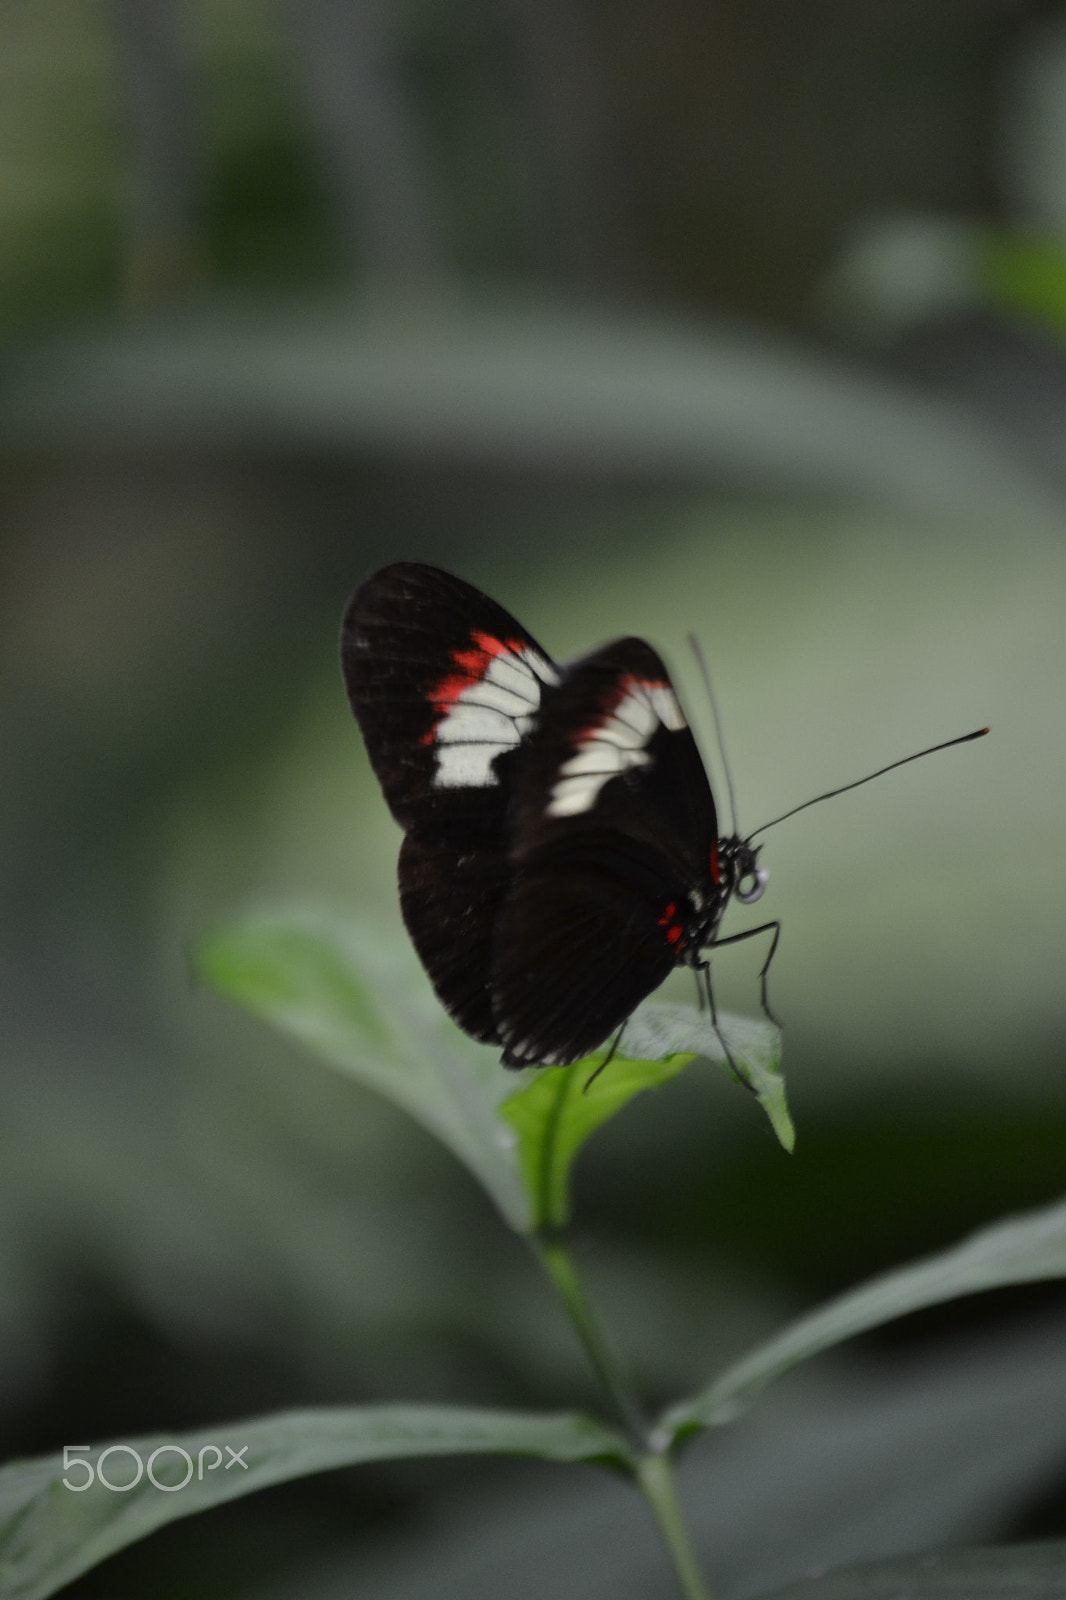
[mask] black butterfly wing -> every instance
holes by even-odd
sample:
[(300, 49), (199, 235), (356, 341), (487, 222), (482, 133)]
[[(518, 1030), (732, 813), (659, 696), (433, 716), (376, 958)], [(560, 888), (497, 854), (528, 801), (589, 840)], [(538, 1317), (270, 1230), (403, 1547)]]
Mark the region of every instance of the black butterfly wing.
[(700, 923), (716, 891), (717, 821), (707, 775), (662, 661), (644, 641), (629, 638), (604, 647), (573, 667), (551, 701), (521, 757), (516, 774), (511, 828), (513, 877), (496, 922), (491, 982), (494, 1013), (507, 1064), (574, 1061), (602, 1042), (667, 975), (684, 950), (687, 931)]
[(537, 851), (518, 872), (504, 900), (495, 927), (491, 976), (493, 1014), (506, 1066), (567, 1063), (588, 1054), (624, 1022), (635, 1006), (664, 980), (676, 963), (676, 944), (669, 937), (672, 928), (679, 939), (681, 926), (675, 921), (682, 891), (655, 854), (630, 843), (621, 849), (617, 836), (604, 832), (568, 849), (563, 841)]
[(406, 926), (440, 1000), (462, 1028), (480, 1040), (499, 1043), (489, 988), (494, 923), (510, 880), (507, 831), (514, 760), (539, 711), (542, 695), (558, 678), (550, 659), (513, 617), (477, 589), (438, 569), (418, 563), (397, 563), (375, 574), (354, 594), (344, 618), (341, 645), (343, 678), (373, 766), (394, 817), (407, 830), (399, 862), (400, 902)]
[(559, 681), (552, 661), (511, 615), (476, 588), (438, 569), (421, 563), (398, 563), (380, 570), (358, 589), (349, 604), (342, 624), (341, 666), (352, 709), (362, 731), (372, 765), (395, 818), (405, 829), (431, 821), (497, 820), (505, 814), (508, 801), (507, 769), (539, 710), (544, 689)]
[(398, 874), (401, 911), (410, 937), (440, 1001), (459, 1026), (478, 1041), (501, 1044), (493, 1009), (490, 983), (495, 927), (510, 879), (505, 836), (500, 828), (474, 827), (457, 832), (428, 826), (415, 828), (405, 836), (400, 853)]

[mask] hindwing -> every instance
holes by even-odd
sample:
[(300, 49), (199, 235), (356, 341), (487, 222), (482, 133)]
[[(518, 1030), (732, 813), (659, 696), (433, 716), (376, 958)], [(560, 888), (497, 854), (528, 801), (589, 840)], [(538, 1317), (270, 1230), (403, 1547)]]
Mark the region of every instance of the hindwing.
[(623, 1023), (638, 1003), (662, 982), (675, 965), (682, 929), (677, 917), (685, 889), (670, 872), (662, 854), (612, 832), (588, 833), (580, 841), (562, 836), (538, 849), (518, 868), (504, 900), (494, 931), (491, 982), (493, 1011), (505, 1065), (568, 1063), (587, 1054)]
[(717, 835), (717, 815), (702, 760), (662, 660), (644, 640), (626, 637), (605, 646), (572, 665), (532, 736), (516, 775), (511, 831), (513, 861), (522, 864), (544, 847), (565, 839), (574, 849), (585, 835), (613, 833), (621, 840), (638, 841), (663, 859), (663, 871), (676, 880), (698, 886), (705, 884)]

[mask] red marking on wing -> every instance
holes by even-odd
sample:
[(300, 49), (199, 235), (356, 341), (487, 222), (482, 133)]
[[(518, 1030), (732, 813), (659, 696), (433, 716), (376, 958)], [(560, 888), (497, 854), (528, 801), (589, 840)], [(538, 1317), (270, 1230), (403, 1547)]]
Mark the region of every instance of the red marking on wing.
[(471, 648), (461, 648), (452, 652), (451, 660), (457, 671), (446, 674), (427, 694), (427, 700), (438, 712), (437, 719), (422, 739), (423, 743), (432, 744), (439, 721), (469, 688), (481, 681), (495, 657), (507, 651), (518, 653), (525, 647), (522, 640), (501, 640), (480, 630), (471, 630)]
[(712, 840), (710, 851), (709, 867), (712, 881), (717, 885), (721, 882), (721, 872), (717, 840)]
[(677, 902), (671, 902), (665, 908), (663, 914), (657, 921), (657, 925), (665, 928), (667, 940), (672, 944), (678, 943), (682, 936), (683, 930), (681, 925), (672, 921), (677, 912)]

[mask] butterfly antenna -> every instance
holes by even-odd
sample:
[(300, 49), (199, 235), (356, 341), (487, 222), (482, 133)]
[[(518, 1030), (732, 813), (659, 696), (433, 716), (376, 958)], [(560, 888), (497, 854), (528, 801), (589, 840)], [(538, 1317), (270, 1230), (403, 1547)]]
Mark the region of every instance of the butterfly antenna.
[(808, 800), (792, 808), (766, 824), (761, 825), (748, 836), (747, 843), (756, 836), (802, 810), (864, 784), (896, 768), (935, 752), (988, 735), (989, 728), (985, 727), (937, 744), (895, 761), (865, 776)]
[(709, 672), (699, 640), (693, 633), (688, 633), (688, 642), (696, 660), (712, 710), (717, 742), (725, 776), (730, 810), (730, 832), (734, 834), (738, 833), (737, 812), (734, 788), (724, 742), (721, 719)]

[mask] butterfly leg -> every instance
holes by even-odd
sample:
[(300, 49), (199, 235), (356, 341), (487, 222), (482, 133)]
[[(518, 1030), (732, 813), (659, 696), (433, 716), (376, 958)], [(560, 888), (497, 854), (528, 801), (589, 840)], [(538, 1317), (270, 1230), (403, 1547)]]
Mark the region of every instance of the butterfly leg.
[(767, 974), (779, 942), (781, 931), (780, 921), (774, 920), (731, 936), (713, 941), (709, 948), (717, 948), (741, 942), (773, 929), (773, 936), (767, 956), (760, 971), (761, 1000), (762, 1008), (770, 1021), (780, 1029), (782, 1025), (770, 1007), (767, 994)]
[(705, 991), (713, 1028), (721, 1045), (728, 1065), (738, 1082), (755, 1092), (745, 1076), (740, 1072), (726, 1039), (719, 1026), (710, 975), (710, 965), (708, 961), (702, 961), (697, 968), (697, 982), (701, 972), (703, 976), (703, 987)]
[(597, 1077), (604, 1071), (616, 1054), (622, 1036), (628, 1021), (627, 1017), (617, 1031), (612, 1041), (609, 1052), (600, 1064), (589, 1077), (583, 1087), (583, 1094), (587, 1094)]

